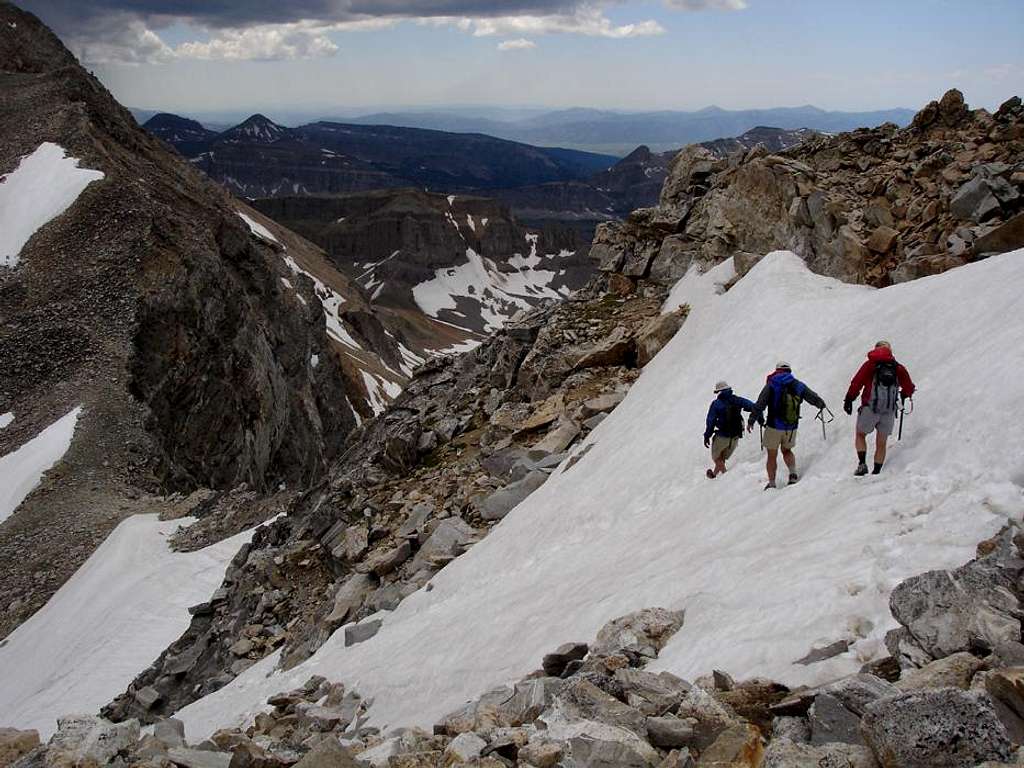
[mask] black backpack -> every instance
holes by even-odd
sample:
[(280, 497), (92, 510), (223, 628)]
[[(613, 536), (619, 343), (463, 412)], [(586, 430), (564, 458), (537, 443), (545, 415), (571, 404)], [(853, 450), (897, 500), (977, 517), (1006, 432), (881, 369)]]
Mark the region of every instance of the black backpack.
[(882, 414), (895, 411), (897, 405), (899, 390), (898, 371), (897, 373), (898, 363), (894, 360), (878, 361), (875, 366), (871, 407), (874, 412)]
[(724, 423), (721, 430), (726, 435), (730, 437), (742, 437), (743, 433), (743, 418), (741, 406), (734, 402), (730, 402), (727, 406), (724, 419)]

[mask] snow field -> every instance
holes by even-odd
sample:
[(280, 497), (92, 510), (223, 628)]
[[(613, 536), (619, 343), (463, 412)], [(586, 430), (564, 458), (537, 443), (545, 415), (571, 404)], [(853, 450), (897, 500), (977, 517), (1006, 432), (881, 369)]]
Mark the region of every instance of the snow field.
[[(686, 622), (653, 666), (689, 678), (721, 667), (739, 678), (762, 674), (789, 684), (817, 683), (856, 671), (864, 661), (882, 654), (884, 633), (894, 625), (886, 601), (895, 584), (924, 570), (957, 566), (973, 557), (975, 544), (1024, 511), (1024, 433), (1007, 420), (1024, 393), (1024, 322), (1016, 310), (1024, 274), (1024, 252), (1004, 255), (933, 277), (880, 290), (848, 285), (809, 272), (797, 256), (776, 251), (724, 295), (715, 288), (733, 276), (730, 262), (702, 275), (692, 270), (673, 291), (668, 308), (688, 302), (692, 311), (682, 330), (648, 366), (623, 403), (586, 440), (593, 448), (570, 472), (561, 471), (504, 519), (487, 537), (433, 578), (434, 590), (417, 592), (401, 603), (372, 640), (346, 649), (339, 631), (311, 659), (289, 672), (269, 674), (269, 660), (180, 713), (193, 739), (252, 717), (270, 694), (296, 686), (315, 673), (344, 682), (376, 700), (370, 714), (376, 726), (431, 725), (437, 718), (495, 685), (517, 679), (537, 667), (543, 654), (569, 640), (589, 641), (607, 620), (650, 605), (686, 610)], [(756, 433), (742, 442), (725, 476), (710, 482), (703, 475), (710, 461), (701, 436), (714, 382), (725, 377), (740, 394), (753, 398), (780, 357), (838, 413), (825, 442), (807, 407), (796, 450), (803, 478), (797, 486), (763, 493), (764, 469)], [(853, 422), (840, 408), (849, 380), (877, 338), (887, 338), (918, 384), (917, 407), (880, 477), (854, 478)], [(793, 664), (813, 648), (842, 639), (853, 643), (848, 653), (810, 667)]]
[[(13, 514), (22, 501), (39, 485), (44, 474), (64, 456), (71, 444), (81, 407), (77, 407), (45, 429), (37, 436), (12, 452), (0, 457), (0, 523)], [(0, 427), (6, 427), (14, 417), (10, 413), (0, 418)], [(3, 420), (7, 416), (11, 416), (11, 420)]]
[(54, 732), (57, 717), (71, 713), (93, 713), (125, 690), (129, 683), (190, 625), (188, 607), (208, 599), (222, 581), (228, 562), (252, 534), (250, 530), (198, 551), (187, 553), (172, 552), (167, 545), (167, 537), (183, 524), (188, 525), (195, 520), (159, 521), (156, 515), (139, 515), (124, 520), (73, 576), (40, 611), (12, 633), (0, 649), (0, 720), (5, 726), (37, 729), (44, 741)]
[(105, 178), (101, 171), (79, 168), (79, 160), (68, 156), (63, 148), (51, 142), (43, 142), (33, 153), (22, 158), (17, 168), (8, 175), (0, 177), (0, 266), (17, 267), (21, 250), (38, 229), (67, 210), (90, 183)]

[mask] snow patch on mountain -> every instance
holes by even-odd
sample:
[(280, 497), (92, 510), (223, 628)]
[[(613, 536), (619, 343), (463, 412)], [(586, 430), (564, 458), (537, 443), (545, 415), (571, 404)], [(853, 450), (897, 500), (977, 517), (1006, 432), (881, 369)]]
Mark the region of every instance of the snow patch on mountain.
[(239, 211), (237, 214), (247, 225), (253, 234), (267, 241), (280, 244), (277, 238), (263, 225), (244, 213)]
[(14, 412), (7, 412), (9, 413), (0, 414), (0, 429), (5, 428), (11, 424), (14, 420)]
[[(81, 407), (77, 407), (40, 432), (37, 436), (9, 454), (0, 457), (0, 522), (9, 517), (21, 503), (40, 483), (44, 474), (64, 456), (71, 444)], [(0, 425), (5, 427), (10, 421)]]
[[(689, 678), (721, 667), (741, 679), (762, 674), (793, 685), (834, 679), (883, 654), (883, 636), (894, 624), (888, 609), (888, 594), (902, 579), (930, 569), (953, 567), (973, 557), (975, 544), (998, 530), (1007, 517), (1024, 515), (1020, 456), (1024, 456), (1024, 431), (1007, 428), (1005, 420), (1024, 395), (1024, 360), (1011, 352), (1024, 347), (1024, 322), (1016, 310), (1024, 271), (1024, 250), (879, 291), (812, 274), (793, 253), (772, 253), (724, 294), (731, 263), (704, 274), (691, 270), (672, 296), (692, 307), (685, 327), (645, 369), (623, 403), (587, 438), (588, 454), (568, 471), (563, 468), (512, 512), (484, 539), (434, 577), (432, 591), (420, 590), (401, 603), (374, 638), (347, 649), (339, 631), (311, 658), (293, 670), (271, 674), (263, 664), (179, 713), (193, 739), (252, 716), (272, 693), (294, 687), (315, 673), (344, 682), (376, 700), (371, 711), (376, 726), (426, 725), (493, 685), (509, 682), (536, 668), (543, 654), (567, 640), (587, 640), (609, 619), (650, 605), (686, 610), (686, 622), (652, 666)], [(743, 441), (726, 476), (709, 482), (703, 475), (709, 459), (700, 439), (715, 380), (725, 378), (743, 395), (755, 396), (777, 358), (789, 359), (796, 373), (836, 408), (864, 354), (878, 337), (888, 337), (918, 383), (917, 407), (881, 476), (854, 479), (853, 421), (840, 413), (824, 441), (809, 413), (796, 448), (803, 480), (793, 487), (763, 493), (764, 459), (755, 437)], [(809, 667), (796, 664), (811, 648), (842, 639), (852, 643), (849, 652)], [(956, 350), (971, 350), (967, 366)]]
[(21, 250), (38, 229), (67, 210), (90, 183), (105, 178), (101, 171), (79, 167), (80, 160), (69, 156), (61, 146), (45, 141), (32, 153), (22, 158), (14, 171), (0, 178), (0, 267), (17, 267)]
[(230, 559), (252, 535), (252, 529), (195, 552), (181, 553), (170, 551), (166, 538), (189, 520), (161, 521), (154, 515), (138, 515), (124, 520), (83, 565), (40, 611), (14, 631), (0, 648), (0, 722), (12, 727), (37, 729), (44, 740), (55, 730), (56, 717), (75, 712), (94, 713), (126, 688), (133, 678), (189, 627), (188, 607), (208, 599), (221, 582)]

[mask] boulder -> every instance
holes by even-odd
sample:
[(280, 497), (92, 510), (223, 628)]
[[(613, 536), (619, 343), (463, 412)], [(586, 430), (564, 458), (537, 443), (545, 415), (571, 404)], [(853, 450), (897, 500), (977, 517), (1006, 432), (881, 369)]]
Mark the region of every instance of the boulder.
[(625, 394), (621, 392), (608, 392), (584, 401), (582, 408), (582, 417), (587, 418), (599, 414), (609, 412), (616, 408), (625, 398)]
[(734, 268), (738, 277), (742, 277), (749, 273), (752, 268), (764, 258), (764, 254), (741, 251), (734, 254), (733, 257)]
[(552, 702), (555, 696), (561, 691), (565, 684), (563, 680), (556, 677), (547, 676), (522, 680), (514, 686), (513, 696), (496, 708), (502, 712), (503, 718), (511, 727), (533, 723)]
[(358, 565), (356, 571), (365, 573), (371, 572), (380, 577), (384, 576), (394, 571), (406, 561), (412, 555), (412, 545), (407, 539), (397, 546), (389, 549), (377, 552)]
[(445, 518), (437, 526), (423, 544), (413, 560), (413, 564), (409, 567), (413, 573), (424, 565), (432, 566), (439, 560), (451, 559), (460, 554), (466, 544), (475, 537), (476, 532), (470, 525), (460, 518)]
[(646, 757), (633, 744), (612, 740), (603, 740), (585, 736), (569, 739), (568, 750), (574, 768), (648, 768), (656, 764), (653, 760)]
[(547, 473), (537, 470), (529, 472), (525, 477), (493, 493), (475, 505), (482, 519), (490, 521), (494, 521), (502, 519), (515, 507), (546, 482), (549, 476)]
[(972, 251), (975, 257), (990, 254), (1007, 252), (1024, 247), (1024, 213), (1019, 213), (994, 229), (979, 237), (973, 242)]
[(605, 243), (596, 243), (595, 241), (590, 250), (590, 257), (598, 261), (598, 270), (602, 272), (620, 272), (626, 257), (624, 250), (620, 246), (615, 246)]
[(181, 720), (174, 718), (164, 718), (155, 723), (153, 729), (153, 736), (168, 747), (182, 747), (186, 745), (185, 736), (185, 728), (184, 724)]
[(531, 447), (531, 451), (555, 454), (564, 452), (572, 443), (581, 432), (581, 425), (574, 420), (569, 418), (562, 418), (557, 426)]
[(201, 749), (194, 749), (177, 747), (169, 749), (166, 756), (168, 761), (181, 768), (229, 768), (232, 758), (230, 753)]
[(356, 762), (349, 750), (342, 746), (335, 737), (329, 736), (322, 740), (308, 752), (295, 764), (294, 768), (360, 768), (360, 763)]
[(1006, 705), (1020, 718), (1024, 718), (1024, 667), (1017, 667), (994, 670), (985, 678), (985, 688), (992, 697)]
[(964, 258), (943, 253), (944, 254), (925, 255), (914, 257), (902, 262), (889, 273), (890, 279), (893, 283), (905, 282), (934, 274), (938, 274), (963, 265), (967, 263)]
[(634, 342), (624, 326), (617, 326), (608, 336), (592, 345), (581, 354), (575, 366), (576, 369), (584, 369), (594, 367), (617, 366), (630, 365), (634, 362), (636, 354)]
[(665, 749), (670, 749), (690, 746), (695, 740), (694, 729), (697, 721), (691, 719), (687, 720), (672, 716), (663, 716), (659, 717), (648, 717), (646, 721), (648, 739), (654, 746)]
[(647, 608), (610, 621), (602, 627), (591, 650), (595, 656), (609, 656), (623, 653), (653, 659), (684, 623), (684, 611), (671, 611), (661, 608)]
[(592, 721), (628, 731), (645, 740), (647, 736), (646, 718), (638, 711), (619, 701), (587, 680), (579, 677), (573, 677), (554, 698), (552, 706), (558, 709), (570, 722), (583, 720)]
[(653, 282), (665, 285), (672, 285), (685, 275), (689, 269), (697, 253), (694, 244), (687, 241), (686, 237), (682, 235), (669, 235), (662, 240), (661, 246), (650, 267), (649, 279)]
[(977, 763), (987, 760), (1009, 760), (1012, 753), (1011, 743), (986, 695), (953, 688), (913, 692), (881, 699), (868, 706), (862, 720), (862, 734), (883, 768), (973, 768)]
[(692, 686), (685, 681), (667, 672), (656, 673), (634, 668), (623, 668), (615, 671), (614, 680), (621, 685), (626, 694), (628, 703), (646, 715), (658, 715), (675, 711)]
[(817, 696), (809, 711), (808, 716), (811, 732), (811, 744), (820, 745), (833, 742), (860, 745), (864, 743), (863, 738), (860, 733), (860, 721), (858, 716), (845, 707), (836, 697), (823, 692)]
[(856, 716), (861, 717), (869, 704), (881, 698), (898, 694), (899, 690), (893, 685), (882, 679), (867, 673), (858, 673), (825, 686), (822, 691), (826, 694), (833, 697)]
[(449, 743), (444, 752), (445, 761), (446, 765), (451, 765), (468, 763), (480, 757), (482, 752), (487, 746), (487, 742), (475, 733), (467, 732), (458, 735)]
[(784, 737), (775, 737), (765, 751), (761, 768), (878, 768), (878, 764), (869, 748), (865, 746), (842, 743), (815, 745), (799, 743)]
[(75, 764), (93, 762), (102, 766), (120, 753), (126, 753), (134, 747), (140, 736), (140, 726), (138, 721), (134, 719), (115, 724), (96, 716), (86, 715), (73, 715), (57, 719), (57, 731), (49, 741), (50, 752), (62, 755)]
[(614, 272), (608, 275), (608, 292), (623, 298), (627, 297), (634, 293), (636, 289), (636, 284), (632, 279), (618, 272)]
[(161, 699), (162, 695), (159, 690), (151, 686), (146, 686), (136, 692), (135, 699), (139, 706), (146, 710), (152, 709)]
[(526, 764), (539, 768), (554, 768), (562, 758), (563, 748), (561, 744), (545, 739), (532, 740), (519, 750), (518, 757), (520, 765)]
[(10, 728), (0, 728), (0, 768), (5, 768), (40, 745), (38, 730), (21, 730)]
[(670, 312), (656, 316), (647, 322), (636, 335), (635, 339), (636, 355), (636, 364), (640, 367), (646, 366), (654, 357), (674, 336), (680, 329), (688, 316), (689, 310), (688, 306), (682, 306)]
[(895, 245), (899, 235), (898, 231), (889, 226), (882, 225), (877, 227), (871, 234), (867, 242), (868, 249), (875, 253), (882, 254), (888, 253)]
[(999, 200), (995, 195), (989, 180), (980, 176), (976, 176), (960, 187), (950, 201), (950, 211), (957, 219), (979, 223), (1000, 213), (1002, 209)]
[(763, 745), (760, 733), (757, 728), (749, 724), (737, 724), (730, 727), (720, 734), (710, 746), (702, 752), (696, 764), (697, 768), (758, 768), (761, 764), (763, 753)]
[(358, 624), (347, 626), (345, 630), (344, 643), (346, 647), (361, 643), (375, 636), (382, 626), (382, 619), (376, 619), (369, 621), (364, 621)]
[(544, 655), (542, 662), (542, 667), (546, 675), (559, 678), (570, 662), (584, 659), (590, 647), (585, 643), (567, 643), (558, 647), (554, 652)]
[(732, 709), (701, 688), (693, 686), (685, 695), (677, 708), (678, 716), (685, 719), (692, 719), (697, 722), (693, 747), (699, 750), (703, 750), (710, 746), (722, 733), (741, 723), (740, 719)]
[(970, 653), (959, 652), (930, 663), (918, 669), (908, 669), (903, 672), (895, 687), (901, 691), (954, 687), (968, 689), (975, 674), (985, 667), (985, 663)]
[(772, 725), (773, 740), (787, 740), (800, 744), (810, 743), (811, 734), (810, 725), (806, 718), (793, 716), (782, 716), (774, 719)]
[(375, 590), (376, 586), (374, 579), (366, 574), (354, 573), (344, 580), (335, 595), (333, 609), (329, 615), (322, 621), (330, 632), (345, 623), (359, 608), (367, 597)]

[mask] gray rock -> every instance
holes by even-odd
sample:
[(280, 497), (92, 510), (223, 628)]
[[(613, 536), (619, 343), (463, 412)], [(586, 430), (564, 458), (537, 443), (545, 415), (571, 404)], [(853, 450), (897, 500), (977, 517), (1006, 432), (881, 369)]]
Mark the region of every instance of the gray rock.
[(655, 746), (664, 749), (670, 749), (690, 746), (694, 741), (695, 737), (694, 728), (697, 722), (696, 720), (686, 720), (673, 716), (664, 716), (660, 717), (648, 717), (646, 722), (649, 741)]
[(347, 626), (345, 629), (345, 646), (348, 647), (365, 641), (375, 636), (378, 632), (382, 625), (382, 619), (377, 619), (370, 621), (365, 621), (358, 624)]
[(782, 739), (787, 739), (792, 742), (800, 744), (810, 743), (811, 734), (810, 725), (806, 718), (793, 716), (781, 716), (774, 719), (772, 725), (773, 740)]
[(135, 697), (136, 702), (144, 709), (151, 709), (161, 700), (162, 696), (159, 690), (151, 686), (147, 686), (136, 692)]
[(878, 764), (870, 750), (865, 746), (840, 743), (817, 745), (798, 743), (786, 737), (776, 737), (769, 745), (765, 752), (760, 768), (877, 768)]
[(595, 243), (590, 250), (590, 257), (597, 260), (599, 264), (598, 269), (603, 272), (617, 272), (621, 269), (626, 257), (624, 252), (621, 248), (602, 243)]
[(658, 315), (647, 322), (638, 332), (635, 339), (636, 355), (636, 362), (639, 367), (646, 366), (664, 346), (668, 344), (684, 324), (689, 312), (688, 308), (680, 307), (673, 311)]
[(860, 721), (856, 714), (847, 709), (837, 698), (827, 693), (817, 695), (808, 713), (808, 718), (811, 730), (811, 743), (817, 745), (835, 742), (851, 744), (864, 744), (863, 738), (860, 733)]
[(571, 756), (572, 764), (576, 768), (648, 768), (652, 763), (637, 750), (635, 745), (618, 741), (609, 741), (586, 737), (578, 737), (570, 740), (568, 746), (568, 750)]
[(51, 750), (65, 755), (75, 763), (85, 763), (92, 762), (102, 765), (113, 759), (116, 754), (128, 752), (140, 738), (140, 726), (138, 721), (133, 719), (116, 724), (95, 716), (87, 715), (72, 715), (57, 719), (57, 732), (50, 738), (49, 745)]
[(626, 730), (644, 740), (647, 736), (646, 719), (640, 712), (619, 701), (590, 682), (579, 677), (574, 677), (568, 681), (562, 689), (554, 698), (554, 704), (563, 716), (571, 720), (587, 720)]
[(990, 181), (982, 177), (974, 177), (959, 188), (950, 201), (950, 211), (957, 219), (980, 222), (998, 214), (1001, 210), (1000, 202), (992, 190)]
[(540, 677), (521, 681), (515, 685), (513, 696), (499, 707), (510, 726), (516, 726), (531, 723), (537, 719), (541, 714), (552, 702), (554, 698), (564, 687), (564, 681), (556, 677)]
[(765, 254), (761, 254), (741, 251), (734, 254), (733, 259), (734, 267), (738, 276), (743, 277), (758, 263), (763, 259)]
[(873, 675), (866, 673), (858, 673), (825, 686), (822, 691), (838, 700), (844, 707), (860, 718), (869, 704), (881, 698), (898, 694), (899, 690), (892, 684)]
[(353, 573), (342, 584), (335, 595), (333, 610), (323, 621), (330, 632), (346, 622), (350, 617), (354, 615), (363, 602), (375, 590), (375, 581), (367, 574)]
[(972, 245), (973, 252), (976, 256), (986, 254), (1007, 252), (1024, 247), (1024, 213), (1019, 213), (1001, 225), (977, 238)]
[(608, 336), (592, 345), (581, 354), (576, 364), (576, 369), (584, 369), (594, 367), (615, 366), (628, 365), (635, 357), (635, 348), (633, 340), (623, 326), (617, 326)]
[(502, 519), (515, 507), (547, 481), (549, 474), (539, 471), (531, 471), (526, 477), (497, 491), (478, 503), (477, 508), (480, 515), (484, 520), (494, 521)]
[(1004, 703), (1020, 718), (1024, 718), (1024, 667), (993, 670), (985, 679), (985, 688), (993, 698)]
[(581, 431), (580, 425), (571, 418), (561, 418), (556, 427), (531, 447), (531, 451), (539, 451), (551, 454), (564, 452), (574, 441)]
[(1009, 760), (1012, 753), (1011, 743), (988, 698), (983, 694), (948, 688), (935, 690), (919, 691), (878, 700), (867, 707), (862, 722), (862, 732), (867, 743), (883, 765), (904, 768), (972, 768), (978, 763), (987, 760)]
[(605, 393), (585, 401), (582, 407), (582, 413), (583, 417), (590, 417), (597, 414), (606, 413), (611, 411), (620, 404), (625, 397), (624, 393), (618, 392)]
[(327, 737), (321, 741), (295, 764), (294, 768), (360, 768), (360, 763), (356, 762), (351, 753), (333, 737)]
[(583, 427), (588, 430), (593, 430), (598, 426), (607, 418), (608, 414), (600, 413), (587, 419), (582, 422)]
[(806, 666), (826, 660), (842, 654), (848, 651), (851, 642), (847, 640), (840, 640), (820, 648), (812, 649), (809, 653), (800, 659), (796, 660), (794, 663)]
[(692, 687), (689, 683), (667, 672), (655, 673), (640, 669), (630, 668), (617, 669), (614, 678), (626, 693), (628, 703), (646, 715), (661, 715), (671, 712), (675, 712), (683, 698)]
[(671, 611), (661, 608), (647, 608), (610, 621), (599, 630), (595, 643), (591, 650), (595, 655), (604, 656), (627, 653), (649, 658), (656, 658), (661, 649), (683, 624), (684, 618), (684, 611)]
[(23, 756), (31, 752), (40, 745), (38, 730), (22, 730), (0, 727), (0, 766), (9, 766)]
[(183, 768), (229, 768), (232, 758), (230, 753), (200, 749), (193, 749), (176, 747), (168, 750), (167, 759), (174, 764)]
[(921, 668), (904, 670), (899, 681), (894, 686), (902, 691), (951, 687), (957, 687), (965, 690), (969, 689), (974, 675), (984, 667), (985, 663), (970, 653), (960, 652), (930, 663)]
[(408, 560), (412, 553), (412, 545), (407, 539), (397, 546), (387, 550), (376, 553), (358, 565), (356, 571), (365, 573), (371, 572), (380, 577), (384, 576), (392, 572)]
[(400, 537), (413, 537), (422, 527), (435, 513), (435, 508), (433, 504), (428, 502), (420, 502), (411, 509), (408, 517), (395, 534)]
[(468, 732), (457, 735), (446, 747), (444, 754), (448, 765), (466, 763), (480, 757), (482, 752), (487, 746), (487, 742), (475, 733)]
[(587, 655), (589, 648), (588, 643), (567, 643), (560, 646), (553, 652), (545, 655), (542, 660), (542, 667), (546, 674), (553, 677), (559, 677), (571, 661), (581, 660)]
[(702, 751), (711, 745), (722, 733), (739, 724), (740, 720), (732, 709), (699, 687), (692, 687), (684, 696), (677, 709), (678, 716), (685, 719), (690, 717), (696, 721), (694, 748)]
[(424, 565), (432, 566), (439, 560), (450, 559), (460, 554), (466, 544), (475, 537), (476, 532), (470, 525), (460, 518), (444, 518), (425, 541), (416, 555), (411, 566), (407, 566), (413, 573)]
[(185, 734), (185, 727), (183, 722), (175, 718), (165, 718), (157, 721), (154, 725), (153, 736), (168, 747), (182, 747), (186, 745)]

